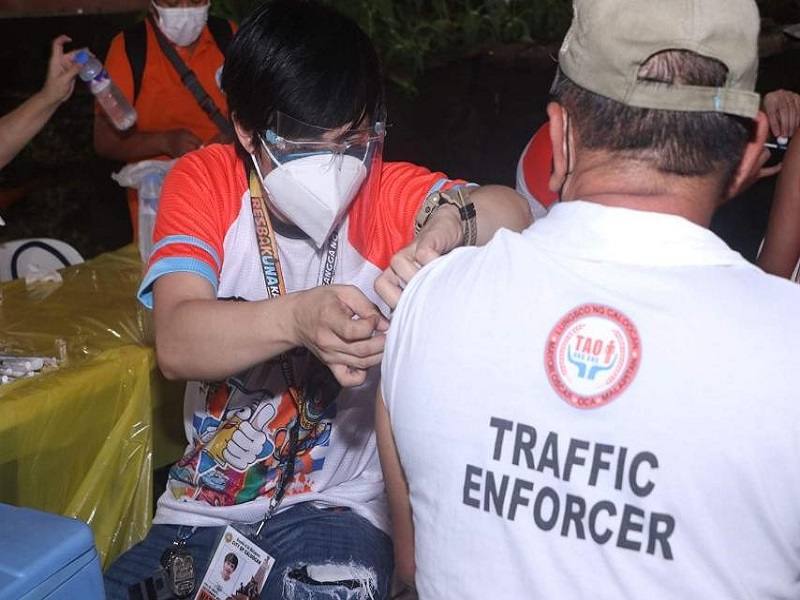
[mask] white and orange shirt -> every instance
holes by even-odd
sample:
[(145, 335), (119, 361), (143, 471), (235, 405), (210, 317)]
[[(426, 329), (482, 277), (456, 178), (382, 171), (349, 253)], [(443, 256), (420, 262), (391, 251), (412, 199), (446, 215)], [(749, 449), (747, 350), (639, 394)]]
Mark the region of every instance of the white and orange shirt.
[[(155, 522), (194, 525), (217, 525), (232, 521), (253, 523), (263, 517), (289, 455), (288, 438), (299, 414), (289, 393), (279, 359), (275, 359), (219, 382), (189, 382), (186, 393), (185, 428), (189, 444), (185, 455), (171, 470), (167, 490), (159, 501)], [(220, 300), (251, 301), (267, 299), (250, 198), (246, 168), (232, 146), (212, 145), (180, 158), (165, 180), (154, 237), (154, 248), (139, 295), (145, 305), (152, 307), (152, 284), (159, 276), (179, 272), (193, 273), (210, 281)], [(373, 423), (378, 369), (374, 367), (361, 387), (342, 390), (332, 403), (326, 399), (324, 384), (313, 390), (315, 401), (310, 407), (317, 419), (300, 418), (294, 475), (279, 508), (306, 501), (349, 507), (386, 531), (382, 479), (375, 446)], [(382, 166), (379, 190), (373, 197), (357, 196), (340, 227), (334, 282), (354, 285), (385, 311), (373, 288), (374, 280), (388, 264), (390, 257), (413, 239), (413, 219), (427, 194), (462, 182), (408, 163), (387, 163)], [(291, 235), (276, 227), (276, 244), (287, 293), (319, 286), (326, 248), (317, 250), (307, 238)], [(307, 352), (299, 349), (290, 356), (298, 383), (306, 382)], [(254, 440), (246, 456), (225, 450), (233, 436)]]

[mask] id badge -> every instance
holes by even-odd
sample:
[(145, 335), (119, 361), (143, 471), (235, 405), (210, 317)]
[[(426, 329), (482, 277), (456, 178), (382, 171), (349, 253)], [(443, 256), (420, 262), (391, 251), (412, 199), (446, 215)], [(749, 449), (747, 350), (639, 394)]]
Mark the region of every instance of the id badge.
[(276, 560), (243, 534), (232, 527), (227, 526), (215, 550), (194, 600), (226, 600), (230, 597), (234, 596), (257, 600), (265, 584), (268, 575)]

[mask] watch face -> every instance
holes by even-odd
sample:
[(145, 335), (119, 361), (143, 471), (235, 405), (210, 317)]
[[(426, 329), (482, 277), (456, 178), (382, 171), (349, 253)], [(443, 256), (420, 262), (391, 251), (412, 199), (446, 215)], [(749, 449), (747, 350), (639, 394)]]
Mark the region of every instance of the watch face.
[(441, 193), (437, 191), (428, 195), (423, 202), (415, 218), (414, 225), (414, 235), (418, 234), (431, 216), (440, 205), (442, 201)]

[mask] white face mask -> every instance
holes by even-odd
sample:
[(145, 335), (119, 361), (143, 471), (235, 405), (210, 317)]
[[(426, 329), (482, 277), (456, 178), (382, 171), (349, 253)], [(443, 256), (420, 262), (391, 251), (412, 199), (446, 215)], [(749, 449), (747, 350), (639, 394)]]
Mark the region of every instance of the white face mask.
[(167, 39), (178, 46), (188, 46), (198, 39), (207, 21), (210, 2), (204, 6), (196, 7), (181, 7), (173, 8), (161, 7), (153, 3), (158, 16), (157, 23), (159, 28)]
[(277, 166), (263, 178), (255, 156), (251, 155), (257, 172), (271, 200), (278, 211), (306, 233), (318, 248), (322, 247), (358, 192), (367, 175), (367, 170), (363, 162), (353, 156), (345, 155), (320, 154), (303, 157), (281, 164), (269, 153)]

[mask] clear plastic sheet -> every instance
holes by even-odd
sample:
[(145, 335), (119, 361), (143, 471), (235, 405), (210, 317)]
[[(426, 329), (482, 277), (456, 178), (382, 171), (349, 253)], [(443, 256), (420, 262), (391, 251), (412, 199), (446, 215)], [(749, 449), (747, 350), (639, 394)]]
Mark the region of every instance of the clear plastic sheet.
[(149, 314), (134, 297), (143, 271), (137, 247), (132, 245), (60, 271), (63, 282), (27, 285), (23, 279), (0, 284), (0, 354), (55, 357), (59, 365), (0, 386), (0, 502), (31, 507), (79, 518), (92, 526), (97, 548), (105, 565), (146, 534), (152, 519), (153, 468), (177, 459), (183, 446), (181, 417), (182, 385), (166, 382), (158, 371), (152, 346)]

